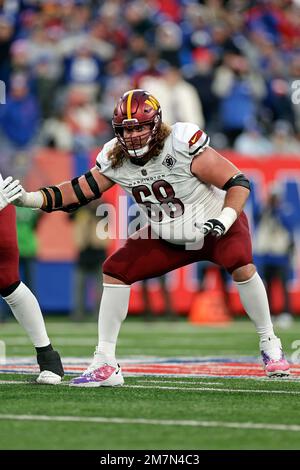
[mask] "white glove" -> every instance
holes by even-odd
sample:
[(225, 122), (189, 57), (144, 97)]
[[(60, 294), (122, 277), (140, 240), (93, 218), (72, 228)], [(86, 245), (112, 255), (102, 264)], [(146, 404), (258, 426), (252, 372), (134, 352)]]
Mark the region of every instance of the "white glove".
[[(4, 206), (4, 208), (7, 204), (12, 203), (17, 206), (35, 208), (41, 208), (43, 204), (43, 196), (40, 191), (34, 192), (26, 192), (18, 180), (13, 180), (12, 176), (3, 181), (2, 186), (2, 191), (0, 188), (0, 199), (2, 195), (6, 203)], [(1, 182), (0, 187), (1, 189)]]
[(15, 180), (10, 176), (11, 177), (7, 177), (4, 181), (0, 181), (0, 210), (4, 209), (6, 206), (21, 197), (22, 197), (22, 189), (24, 192), (24, 190), (20, 184), (19, 180)]

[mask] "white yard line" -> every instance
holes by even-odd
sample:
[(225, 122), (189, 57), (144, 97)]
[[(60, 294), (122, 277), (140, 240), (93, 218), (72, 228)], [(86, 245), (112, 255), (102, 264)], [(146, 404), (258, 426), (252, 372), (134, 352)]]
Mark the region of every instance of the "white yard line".
[(170, 420), (148, 419), (136, 419), (113, 417), (94, 417), (72, 416), (59, 416), (37, 415), (24, 415), (4, 414), (0, 414), (0, 420), (27, 421), (43, 421), (66, 422), (72, 422), (93, 423), (102, 424), (106, 423), (111, 424), (133, 424), (167, 426), (207, 427), (225, 428), (263, 430), (280, 431), (300, 432), (300, 425), (296, 424), (281, 424), (242, 422), (213, 421), (183, 420)]
[(163, 387), (159, 386), (133, 385), (123, 385), (123, 388), (137, 388), (142, 389), (140, 388), (150, 389), (169, 390), (192, 391), (197, 391), (201, 392), (206, 391), (220, 392), (225, 393), (223, 392), (236, 393), (262, 393), (273, 394), (271, 393), (278, 394), (289, 394), (300, 395), (300, 391), (296, 391), (274, 390), (240, 389), (222, 389), (210, 387), (209, 388), (205, 387), (199, 387), (201, 388), (193, 387)]
[[(121, 363), (129, 363), (141, 365), (146, 365), (153, 362), (157, 362), (158, 365), (165, 364), (170, 365), (174, 365), (174, 361), (178, 361), (178, 365), (193, 363), (202, 364), (209, 363), (218, 364), (218, 361), (222, 361), (229, 365), (228, 359), (243, 366), (245, 362), (254, 364), (259, 365), (258, 362), (261, 359), (257, 356), (235, 355), (228, 357), (229, 356), (215, 355), (209, 355), (193, 356), (189, 355), (185, 356), (179, 355), (174, 356), (150, 355), (141, 354), (137, 355), (129, 354), (120, 358)], [(32, 355), (30, 356), (7, 356), (7, 363), (19, 365), (29, 362), (36, 365), (36, 357)], [(89, 363), (92, 359), (92, 355), (82, 357), (67, 356), (63, 356), (62, 359), (65, 364), (82, 364)]]
[[(61, 346), (65, 345), (68, 346), (94, 346), (95, 344), (95, 339), (93, 338), (84, 337), (80, 338), (57, 337), (55, 340), (55, 344)], [(10, 337), (5, 340), (6, 345), (11, 346), (31, 346), (31, 345), (30, 341), (26, 338), (20, 337), (13, 338), (15, 337)]]
[[(265, 382), (271, 384), (277, 382), (282, 384), (285, 383), (295, 383), (299, 384), (300, 378), (287, 378), (289, 377), (277, 378), (278, 379), (267, 377), (247, 377), (242, 375), (240, 376), (224, 376), (216, 375), (194, 374), (166, 374), (168, 375), (160, 374), (153, 374), (155, 373), (147, 374), (143, 374), (143, 376), (139, 374), (129, 373), (123, 373), (124, 377), (134, 377), (138, 378), (145, 376), (161, 378), (161, 377), (172, 378), (192, 378), (207, 379), (211, 379), (215, 378), (219, 380), (221, 379), (226, 381), (235, 380), (247, 380), (261, 382)], [(200, 384), (200, 383), (226, 386), (228, 384), (216, 382), (204, 382), (176, 381), (172, 382), (168, 382), (178, 384), (178, 383), (191, 384)], [(167, 381), (161, 380), (162, 381), (156, 380), (151, 381), (149, 380), (139, 380), (139, 382), (143, 382), (147, 383), (151, 382), (156, 383), (168, 383)]]
[[(293, 376), (278, 378), (274, 378), (265, 376), (259, 377), (250, 377), (242, 376), (243, 381), (244, 380), (254, 380), (260, 382), (272, 383), (276, 382), (283, 383), (289, 382), (287, 383), (298, 383), (299, 385), (300, 379), (300, 375), (298, 378)], [(242, 378), (240, 376), (232, 377), (227, 377), (225, 376), (221, 378), (228, 379), (234, 379), (234, 378), (238, 379)]]
[[(138, 321), (134, 322), (128, 322), (123, 325), (123, 329), (124, 333), (128, 333), (145, 332), (145, 326), (149, 332), (157, 331), (162, 334), (169, 334), (171, 331), (179, 335), (186, 333), (197, 336), (200, 335), (207, 336), (209, 333), (213, 335), (218, 334), (224, 337), (228, 333), (234, 332), (253, 333), (253, 327), (250, 321), (242, 324), (236, 323), (225, 324), (222, 326), (218, 325), (214, 326), (189, 324), (188, 322), (175, 322), (165, 321), (149, 322)], [(49, 322), (47, 327), (52, 336), (58, 334), (58, 335), (65, 334), (70, 335), (70, 333), (81, 334), (81, 333), (94, 335), (96, 322), (94, 322), (81, 322), (77, 323), (67, 322)], [(5, 323), (3, 333), (8, 336), (17, 334), (22, 335), (22, 329), (13, 323)]]
[(33, 383), (29, 381), (25, 381), (9, 380), (1, 380), (0, 383), (0, 385), (12, 385), (27, 384), (31, 384)]
[(139, 383), (151, 383), (160, 384), (158, 383), (167, 384), (176, 384), (195, 385), (201, 384), (210, 385), (220, 385), (225, 386), (227, 385), (220, 382), (215, 382), (199, 381), (195, 382), (191, 381), (179, 381), (159, 380), (139, 380)]
[[(164, 390), (188, 391), (204, 392), (208, 391), (217, 392), (225, 393), (223, 392), (234, 393), (256, 393), (277, 394), (300, 395), (300, 391), (273, 390), (267, 390), (259, 389), (261, 390), (253, 389), (235, 389), (208, 387), (173, 387), (169, 386), (141, 385), (122, 385), (124, 386), (121, 388), (150, 389)], [(3, 381), (0, 380), (0, 385), (18, 385), (20, 384), (35, 385), (34, 381), (9, 381), (11, 380)], [(69, 382), (63, 382), (59, 385), (67, 386)]]

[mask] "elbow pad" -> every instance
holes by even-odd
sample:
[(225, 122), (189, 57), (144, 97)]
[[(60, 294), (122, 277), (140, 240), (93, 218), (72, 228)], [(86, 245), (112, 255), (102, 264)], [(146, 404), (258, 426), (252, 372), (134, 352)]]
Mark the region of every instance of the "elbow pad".
[(240, 186), (244, 187), (250, 191), (251, 190), (249, 181), (244, 174), (240, 173), (236, 175), (235, 175), (228, 180), (225, 184), (222, 189), (226, 191), (230, 188), (236, 186)]
[(51, 212), (60, 210), (69, 213), (76, 211), (79, 208), (87, 204), (93, 200), (100, 198), (102, 194), (96, 180), (90, 171), (79, 178), (77, 177), (70, 181), (54, 186), (44, 187), (40, 189), (44, 198), (44, 203), (42, 209), (46, 212)]

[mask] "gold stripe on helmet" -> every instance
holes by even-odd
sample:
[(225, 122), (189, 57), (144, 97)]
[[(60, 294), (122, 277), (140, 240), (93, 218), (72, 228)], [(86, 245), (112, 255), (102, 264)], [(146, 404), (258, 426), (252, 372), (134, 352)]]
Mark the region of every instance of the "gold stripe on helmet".
[(127, 103), (127, 118), (130, 119), (132, 118), (131, 111), (131, 106), (132, 98), (134, 91), (131, 91), (128, 96)]

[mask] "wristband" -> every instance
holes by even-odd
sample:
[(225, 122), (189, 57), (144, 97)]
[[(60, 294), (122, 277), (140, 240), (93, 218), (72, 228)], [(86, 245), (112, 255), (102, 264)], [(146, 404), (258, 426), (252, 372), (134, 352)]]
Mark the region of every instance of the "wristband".
[(236, 220), (238, 216), (237, 212), (232, 208), (230, 207), (225, 207), (221, 212), (220, 216), (216, 218), (224, 225), (225, 229), (225, 233), (224, 231), (225, 234)]
[(37, 192), (26, 192), (25, 195), (23, 205), (26, 207), (34, 208), (35, 209), (39, 209), (42, 207), (44, 200), (42, 193), (39, 191), (35, 191)]

